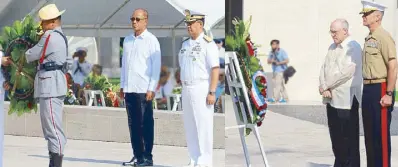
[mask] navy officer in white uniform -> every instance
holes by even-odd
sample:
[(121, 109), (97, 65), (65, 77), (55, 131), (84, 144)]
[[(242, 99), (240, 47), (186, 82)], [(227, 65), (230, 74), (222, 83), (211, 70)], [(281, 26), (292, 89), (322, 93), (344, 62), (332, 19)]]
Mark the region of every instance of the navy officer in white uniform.
[(208, 167), (212, 166), (213, 140), (213, 124), (214, 104), (216, 100), (215, 93), (218, 81), (219, 73), (219, 52), (216, 44), (211, 38), (204, 34), (204, 30), (205, 16), (201, 14), (192, 14), (189, 10), (185, 10), (186, 17), (185, 21), (190, 37), (182, 43), (182, 47), (179, 53), (179, 63), (181, 70), (180, 74), (182, 85), (182, 102), (184, 126), (186, 134), (187, 145), (191, 161), (190, 162), (189, 167)]

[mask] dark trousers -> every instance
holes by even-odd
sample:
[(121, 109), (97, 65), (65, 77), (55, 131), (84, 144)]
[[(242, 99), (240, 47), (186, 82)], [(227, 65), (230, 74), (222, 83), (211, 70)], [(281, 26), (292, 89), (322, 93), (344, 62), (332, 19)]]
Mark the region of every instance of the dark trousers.
[(359, 105), (357, 99), (354, 97), (353, 103), (351, 109), (340, 109), (332, 107), (330, 104), (327, 104), (327, 115), (329, 131), (332, 144), (332, 147), (335, 158), (334, 167), (360, 167), (360, 162), (359, 139)]
[(367, 167), (391, 167), (391, 146), (390, 135), (391, 113), (393, 110), (395, 94), (392, 98), (392, 107), (382, 107), (380, 103), (381, 98), (386, 94), (386, 88), (387, 84), (385, 83), (365, 84), (363, 88), (362, 111), (362, 115), (363, 119), (365, 140), (367, 160)]
[(153, 112), (152, 101), (146, 101), (146, 93), (126, 93), (125, 96), (126, 105), (128, 118), (128, 122), (130, 134), (131, 143), (133, 150), (134, 156), (139, 160), (147, 159), (152, 160), (152, 153), (154, 138), (154, 123)]

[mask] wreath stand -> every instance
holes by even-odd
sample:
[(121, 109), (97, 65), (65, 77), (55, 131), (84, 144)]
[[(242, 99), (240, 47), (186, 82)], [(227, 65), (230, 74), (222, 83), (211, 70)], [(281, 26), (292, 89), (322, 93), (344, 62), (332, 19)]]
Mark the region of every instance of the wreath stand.
[[(252, 109), (248, 95), (247, 88), (244, 82), (239, 82), (244, 80), (242, 74), (237, 56), (235, 52), (226, 52), (225, 57), (230, 61), (226, 61), (227, 68), (225, 70), (226, 78), (228, 82), (231, 98), (232, 96), (233, 103), (236, 119), (238, 125), (231, 128), (234, 129), (239, 129), (241, 141), (246, 161), (246, 166), (251, 167), (250, 157), (247, 146), (245, 136), (245, 129), (250, 128), (255, 136), (257, 140), (259, 149), (260, 149), (265, 167), (270, 167), (267, 160), (264, 148), (261, 141), (261, 137), (258, 129), (257, 124), (248, 123), (246, 112), (245, 110), (249, 110), (250, 117), (253, 121)], [(242, 111), (243, 122), (240, 118), (238, 111), (238, 104)]]
[(95, 107), (96, 106), (98, 106), (97, 95), (101, 96), (99, 97), (101, 101), (101, 106), (104, 107), (106, 106), (105, 101), (105, 99), (102, 91), (98, 90), (84, 90), (84, 94), (86, 101), (87, 106), (92, 106), (94, 102)]

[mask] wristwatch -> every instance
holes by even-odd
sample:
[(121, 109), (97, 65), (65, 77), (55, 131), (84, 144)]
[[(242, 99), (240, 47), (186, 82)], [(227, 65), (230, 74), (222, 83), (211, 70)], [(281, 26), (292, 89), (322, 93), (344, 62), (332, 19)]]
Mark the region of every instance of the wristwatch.
[(386, 91), (386, 95), (391, 96), (393, 96), (393, 92), (391, 91)]
[(214, 91), (210, 91), (209, 94), (210, 95), (215, 95), (215, 92)]

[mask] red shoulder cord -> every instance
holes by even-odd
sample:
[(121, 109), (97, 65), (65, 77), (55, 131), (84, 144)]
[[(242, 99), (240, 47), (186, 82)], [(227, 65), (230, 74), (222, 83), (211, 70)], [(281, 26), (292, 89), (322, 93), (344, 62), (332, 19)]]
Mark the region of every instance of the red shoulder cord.
[(50, 37), (50, 34), (49, 34), (45, 42), (44, 47), (42, 53), (42, 55), (39, 61), (40, 63), (41, 64), (42, 64), (45, 58), (46, 51)]

